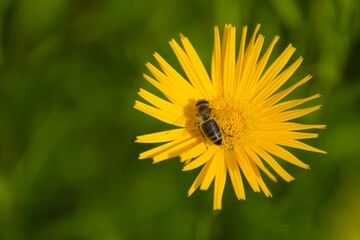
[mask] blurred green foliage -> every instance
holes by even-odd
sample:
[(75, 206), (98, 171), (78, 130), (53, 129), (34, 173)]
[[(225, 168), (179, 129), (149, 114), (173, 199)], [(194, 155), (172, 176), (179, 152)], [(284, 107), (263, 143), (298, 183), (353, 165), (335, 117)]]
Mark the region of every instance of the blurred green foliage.
[[(0, 0), (0, 239), (8, 240), (39, 239), (279, 239), (360, 239), (360, 203), (360, 70), (360, 4), (358, 0), (271, 0), (267, 1), (235, 0), (180, 0), (176, 1), (158, 0), (149, 1), (111, 0)], [(308, 123), (323, 123), (329, 125), (312, 144), (327, 151), (328, 155), (294, 151), (302, 160), (311, 165), (311, 171), (285, 166), (297, 180), (291, 183), (266, 181), (274, 196), (272, 200), (254, 192), (246, 185), (247, 201), (237, 201), (228, 181), (223, 200), (223, 211), (212, 212), (212, 189), (206, 192), (197, 192), (189, 199), (186, 194), (198, 171), (181, 173), (182, 164), (176, 159), (153, 165), (150, 160), (137, 161), (138, 154), (152, 146), (133, 143), (136, 136), (164, 129), (164, 124), (132, 109), (139, 87), (152, 89), (142, 78), (145, 61), (155, 62), (151, 54), (156, 50), (174, 66), (178, 64), (167, 42), (181, 32), (188, 36), (205, 63), (209, 68), (213, 41), (213, 25), (219, 25), (221, 30), (226, 22), (236, 25), (239, 33), (242, 25), (249, 25), (250, 33), (257, 22), (262, 24), (260, 31), (266, 38), (267, 45), (276, 34), (282, 36), (275, 51), (280, 52), (290, 42), (298, 49), (294, 58), (303, 55), (305, 59), (296, 77), (310, 73), (315, 76), (312, 82), (298, 91), (298, 97), (320, 92), (324, 97), (317, 102), (323, 104), (323, 109), (300, 121)]]

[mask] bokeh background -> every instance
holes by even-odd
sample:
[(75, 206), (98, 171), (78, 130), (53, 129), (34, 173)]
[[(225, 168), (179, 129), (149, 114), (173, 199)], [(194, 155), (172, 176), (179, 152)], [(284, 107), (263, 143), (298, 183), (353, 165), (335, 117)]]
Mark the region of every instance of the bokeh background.
[[(358, 0), (273, 0), (267, 1), (193, 0), (132, 0), (0, 0), (0, 240), (75, 239), (266, 239), (360, 239), (360, 65), (360, 4)], [(265, 47), (276, 34), (281, 36), (274, 55), (278, 54), (291, 42), (297, 49), (292, 60), (304, 55), (304, 62), (293, 78), (292, 83), (309, 73), (315, 77), (311, 82), (294, 93), (293, 98), (306, 96), (320, 92), (323, 97), (312, 104), (322, 104), (323, 108), (310, 116), (299, 119), (302, 123), (323, 123), (328, 125), (327, 130), (319, 130), (319, 139), (307, 142), (329, 152), (325, 155), (293, 150), (295, 154), (312, 167), (309, 171), (282, 163), (296, 180), (290, 183), (266, 181), (274, 197), (268, 200), (263, 194), (254, 193), (246, 184), (247, 201), (237, 201), (228, 180), (223, 199), (223, 210), (212, 212), (213, 188), (206, 192), (198, 191), (191, 197), (187, 198), (187, 191), (199, 171), (181, 172), (182, 165), (177, 158), (153, 165), (150, 160), (137, 160), (138, 154), (154, 146), (134, 143), (136, 136), (170, 127), (133, 109), (139, 87), (154, 90), (142, 77), (147, 61), (155, 63), (151, 53), (157, 51), (174, 66), (179, 66), (167, 42), (181, 33), (188, 36), (209, 70), (213, 39), (213, 25), (220, 25), (221, 32), (226, 22), (237, 26), (239, 39), (241, 26), (248, 25), (251, 33), (256, 23), (262, 23), (260, 33), (265, 34)]]

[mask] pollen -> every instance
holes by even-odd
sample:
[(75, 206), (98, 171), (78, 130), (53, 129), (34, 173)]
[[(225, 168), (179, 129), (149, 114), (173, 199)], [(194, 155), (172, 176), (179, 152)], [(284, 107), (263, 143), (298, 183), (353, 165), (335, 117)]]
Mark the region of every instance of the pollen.
[(242, 147), (252, 142), (253, 134), (255, 127), (254, 115), (249, 102), (241, 99), (234, 101), (234, 99), (228, 100), (222, 98), (214, 99), (211, 104), (214, 117), (216, 121), (220, 127), (222, 132), (223, 142), (222, 146), (226, 149), (232, 150), (236, 145)]

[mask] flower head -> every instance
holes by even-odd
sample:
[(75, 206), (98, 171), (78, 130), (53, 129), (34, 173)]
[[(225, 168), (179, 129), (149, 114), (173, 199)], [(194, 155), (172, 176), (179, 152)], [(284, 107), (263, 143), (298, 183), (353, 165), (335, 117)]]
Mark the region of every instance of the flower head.
[[(257, 25), (246, 47), (247, 26), (243, 27), (238, 54), (236, 58), (235, 27), (226, 24), (221, 43), (218, 26), (214, 32), (214, 44), (210, 77), (195, 50), (187, 38), (180, 34), (182, 48), (175, 40), (171, 40), (170, 44), (186, 75), (185, 79), (156, 52), (154, 56), (160, 66), (161, 70), (149, 63), (145, 64), (153, 76), (143, 75), (147, 80), (164, 94), (165, 100), (141, 88), (139, 94), (148, 104), (136, 100), (135, 108), (176, 128), (170, 130), (139, 136), (136, 141), (143, 143), (162, 143), (161, 145), (140, 154), (139, 159), (152, 158), (155, 163), (178, 156), (185, 165), (183, 170), (187, 171), (203, 167), (188, 192), (189, 196), (198, 188), (206, 191), (214, 180), (214, 209), (222, 209), (222, 196), (228, 174), (238, 199), (245, 199), (244, 178), (255, 192), (263, 192), (267, 197), (272, 196), (262, 177), (265, 173), (272, 181), (277, 181), (272, 171), (288, 182), (294, 179), (275, 159), (275, 157), (305, 169), (309, 167), (283, 147), (288, 147), (321, 153), (325, 152), (298, 140), (316, 138), (319, 134), (302, 131), (312, 129), (323, 129), (326, 125), (297, 123), (292, 120), (318, 110), (320, 106), (292, 109), (306, 102), (320, 97), (319, 93), (306, 98), (281, 101), (294, 90), (311, 79), (310, 74), (286, 89), (280, 89), (289, 79), (303, 61), (302, 56), (287, 66), (287, 64), (296, 49), (290, 44), (271, 64), (267, 62), (279, 37), (275, 37), (262, 55), (261, 53), (265, 37), (257, 34), (261, 25)], [(203, 129), (204, 119), (198, 117), (196, 104), (200, 101), (208, 102), (209, 119), (213, 121), (210, 128), (216, 123), (219, 129), (213, 130), (221, 135), (221, 144), (215, 144), (207, 134), (208, 128)]]

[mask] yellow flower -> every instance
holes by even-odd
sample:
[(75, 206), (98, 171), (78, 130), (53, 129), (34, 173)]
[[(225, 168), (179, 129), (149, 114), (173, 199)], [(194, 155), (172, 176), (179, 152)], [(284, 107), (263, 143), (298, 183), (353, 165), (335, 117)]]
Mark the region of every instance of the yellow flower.
[[(146, 66), (154, 77), (143, 74), (145, 79), (162, 92), (166, 100), (140, 88), (139, 95), (150, 104), (135, 101), (135, 108), (151, 116), (176, 127), (175, 129), (139, 136), (136, 141), (142, 143), (164, 143), (159, 146), (140, 154), (139, 159), (152, 158), (154, 163), (179, 156), (185, 164), (183, 171), (191, 170), (203, 166), (201, 170), (188, 192), (189, 197), (199, 186), (201, 190), (207, 190), (215, 178), (213, 210), (221, 209), (223, 192), (228, 173), (238, 199), (245, 199), (243, 176), (255, 192), (262, 192), (268, 197), (272, 196), (262, 178), (262, 173), (266, 175), (273, 181), (277, 181), (274, 175), (269, 171), (269, 167), (287, 182), (294, 179), (273, 157), (279, 158), (304, 169), (310, 168), (283, 147), (288, 147), (321, 153), (327, 153), (298, 140), (304, 139), (317, 138), (318, 134), (301, 131), (311, 129), (323, 129), (326, 125), (294, 123), (292, 120), (318, 110), (320, 106), (292, 109), (306, 102), (318, 98), (319, 94), (300, 99), (281, 101), (294, 90), (311, 79), (310, 74), (288, 88), (279, 90), (289, 79), (302, 62), (303, 58), (299, 58), (290, 65), (286, 66), (295, 49), (291, 44), (278, 56), (272, 64), (268, 64), (269, 57), (279, 37), (275, 37), (262, 55), (261, 51), (264, 41), (264, 36), (257, 33), (261, 25), (257, 25), (247, 47), (245, 43), (248, 28), (243, 26), (238, 57), (235, 56), (236, 28), (226, 24), (221, 44), (218, 26), (214, 28), (214, 44), (210, 77), (188, 38), (180, 35), (182, 47), (173, 39), (170, 44), (186, 75), (185, 79), (157, 53), (153, 54), (160, 66), (160, 70), (148, 62)], [(196, 113), (196, 103), (200, 100), (207, 100), (211, 109), (211, 118), (219, 125), (222, 141), (220, 145), (215, 144), (206, 137), (200, 129), (201, 122)]]

